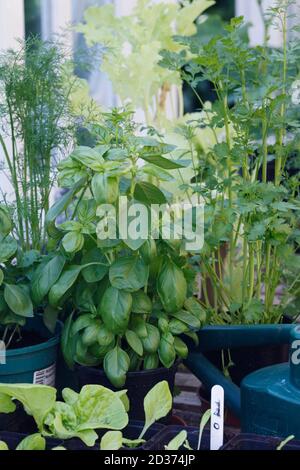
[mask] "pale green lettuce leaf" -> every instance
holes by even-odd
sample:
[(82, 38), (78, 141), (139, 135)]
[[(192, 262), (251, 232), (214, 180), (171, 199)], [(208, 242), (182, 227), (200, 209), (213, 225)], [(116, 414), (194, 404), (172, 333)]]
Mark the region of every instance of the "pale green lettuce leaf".
[[(2, 409), (6, 410), (10, 409), (12, 411), (3, 411), (6, 412), (11, 412), (15, 410), (11, 403), (9, 403), (8, 399), (20, 401), (23, 405), (26, 412), (33, 417), (39, 430), (42, 431), (44, 418), (54, 406), (56, 399), (56, 390), (51, 387), (42, 385), (22, 384), (0, 384), (0, 413)], [(3, 396), (7, 396), (4, 400)]]
[(108, 431), (102, 438), (100, 444), (100, 450), (118, 450), (122, 447), (123, 441), (123, 437), (122, 432), (118, 431)]
[(174, 450), (179, 450), (187, 440), (187, 431), (183, 430), (170, 441), (168, 445), (165, 446), (165, 450), (171, 451)]
[(145, 434), (146, 432), (155, 422), (164, 417), (169, 413), (172, 408), (172, 396), (169, 387), (168, 383), (166, 381), (162, 381), (157, 384), (149, 391), (144, 400), (145, 420), (145, 425), (140, 437), (141, 439)]
[(46, 442), (45, 438), (41, 436), (42, 435), (38, 433), (28, 436), (21, 441), (17, 447), (16, 450), (25, 451), (41, 451), (46, 450)]

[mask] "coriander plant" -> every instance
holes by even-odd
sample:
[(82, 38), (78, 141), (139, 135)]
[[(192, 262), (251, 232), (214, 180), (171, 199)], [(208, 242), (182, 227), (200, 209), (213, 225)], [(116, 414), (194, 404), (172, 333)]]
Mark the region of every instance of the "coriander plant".
[[(193, 38), (177, 37), (178, 42), (188, 47), (188, 51), (181, 53), (163, 50), (161, 65), (178, 72), (198, 97), (201, 114), (199, 118), (179, 127), (178, 131), (190, 144), (190, 152), (193, 162), (194, 176), (192, 180), (181, 185), (181, 189), (205, 203), (206, 221), (205, 243), (199, 257), (194, 257), (193, 262), (198, 264), (202, 279), (202, 305), (208, 310), (211, 323), (270, 323), (280, 321), (285, 310), (299, 288), (299, 271), (295, 268), (291, 274), (291, 260), (296, 263), (295, 250), (299, 245), (298, 227), (299, 213), (299, 175), (290, 176), (286, 165), (289, 158), (299, 145), (299, 122), (298, 109), (291, 91), (299, 73), (299, 43), (287, 40), (288, 2), (282, 2), (268, 11), (268, 25), (274, 22), (283, 34), (283, 49), (270, 49), (266, 42), (263, 46), (249, 47), (244, 35), (245, 27), (242, 18), (233, 18), (222, 34), (217, 35), (204, 44), (196, 34)], [(210, 107), (203, 103), (196, 90), (197, 84), (204, 80), (211, 82), (217, 96), (216, 102)], [(205, 153), (195, 141), (199, 127), (210, 129), (212, 137), (210, 146)], [(281, 302), (277, 299), (278, 289), (283, 282), (285, 291)]]

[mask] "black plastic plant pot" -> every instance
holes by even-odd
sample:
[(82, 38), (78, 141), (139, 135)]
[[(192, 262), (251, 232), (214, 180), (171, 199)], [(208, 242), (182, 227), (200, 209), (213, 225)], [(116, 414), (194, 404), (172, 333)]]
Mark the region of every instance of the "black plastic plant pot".
[[(187, 439), (191, 448), (194, 450), (198, 449), (199, 432), (199, 428), (195, 427), (171, 426), (166, 426), (160, 433), (147, 443), (145, 445), (145, 450), (154, 450), (160, 451), (165, 450), (165, 446), (166, 446), (183, 430), (187, 431)], [(210, 432), (207, 428), (203, 432), (201, 440), (200, 450), (210, 450)], [(229, 442), (233, 438), (234, 434), (232, 431), (225, 429), (224, 436), (224, 443)], [(181, 451), (186, 449), (182, 448)]]
[[(284, 441), (284, 438), (265, 436), (253, 434), (241, 434), (236, 436), (225, 445), (221, 450), (228, 451), (273, 451), (277, 449), (280, 444)], [(300, 441), (292, 440), (282, 447), (282, 451), (300, 451)]]
[[(146, 433), (144, 437), (146, 441), (144, 445), (134, 448), (129, 449), (128, 447), (121, 449), (124, 450), (138, 451), (143, 450), (156, 450), (156, 438), (165, 427), (160, 424), (153, 424)], [(109, 430), (102, 430), (98, 432), (99, 440), (94, 447), (88, 447), (79, 439), (72, 439), (69, 441), (65, 441), (63, 445), (69, 450), (74, 451), (90, 451), (88, 450), (99, 451), (100, 449), (100, 443), (102, 436)], [(138, 439), (142, 431), (144, 424), (143, 422), (136, 421), (132, 421), (125, 429), (123, 432), (123, 437), (130, 440)]]
[[(6, 443), (10, 451), (11, 450), (16, 450), (17, 446), (21, 443), (22, 440), (29, 436), (29, 434), (25, 434), (9, 432), (2, 432), (1, 430), (0, 435), (0, 441), (2, 441)], [(46, 450), (51, 450), (56, 447), (60, 446), (64, 446), (63, 442), (61, 440), (49, 438), (46, 438)]]
[[(170, 369), (164, 368), (160, 368), (149, 370), (134, 372), (129, 372), (127, 375), (127, 379), (122, 389), (126, 389), (131, 406), (130, 407), (129, 416), (130, 420), (141, 421), (143, 422), (145, 418), (144, 409), (144, 398), (149, 391), (158, 383), (164, 380), (168, 382), (171, 392), (174, 390), (175, 376), (179, 364), (178, 360)], [(88, 384), (99, 384), (114, 391), (119, 391), (110, 382), (102, 369), (77, 365), (76, 369), (78, 376), (79, 387), (81, 388)], [(161, 421), (163, 423), (170, 423), (171, 412), (166, 418)]]

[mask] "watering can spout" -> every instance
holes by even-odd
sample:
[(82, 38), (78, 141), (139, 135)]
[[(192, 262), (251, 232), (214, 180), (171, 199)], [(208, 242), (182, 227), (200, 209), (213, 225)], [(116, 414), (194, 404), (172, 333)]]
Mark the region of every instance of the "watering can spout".
[(291, 334), (291, 343), (290, 364), (290, 380), (293, 385), (300, 390), (300, 325), (292, 329)]

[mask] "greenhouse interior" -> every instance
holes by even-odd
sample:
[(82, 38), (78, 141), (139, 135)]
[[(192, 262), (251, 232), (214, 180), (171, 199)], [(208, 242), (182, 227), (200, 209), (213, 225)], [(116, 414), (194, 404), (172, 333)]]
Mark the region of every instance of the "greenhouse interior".
[[(285, 451), (300, 451), (300, 0), (0, 0), (0, 451), (44, 451), (55, 460), (55, 450), (83, 451), (87, 462), (93, 455), (99, 464), (135, 467), (143, 465), (176, 465), (193, 468), (206, 456), (240, 455), (241, 450), (253, 457), (259, 451)], [(0, 462), (15, 458), (21, 454), (3, 453)]]

